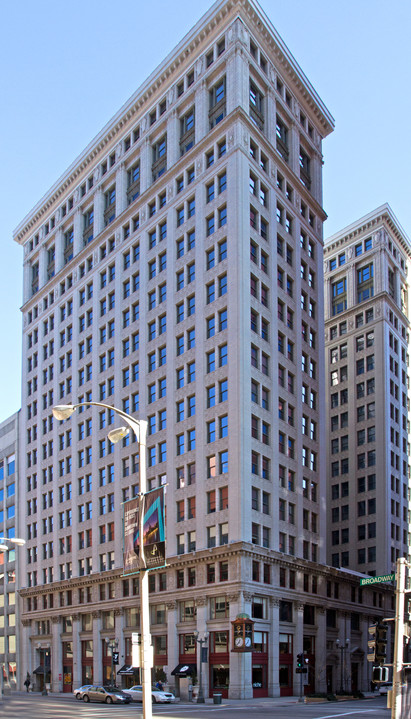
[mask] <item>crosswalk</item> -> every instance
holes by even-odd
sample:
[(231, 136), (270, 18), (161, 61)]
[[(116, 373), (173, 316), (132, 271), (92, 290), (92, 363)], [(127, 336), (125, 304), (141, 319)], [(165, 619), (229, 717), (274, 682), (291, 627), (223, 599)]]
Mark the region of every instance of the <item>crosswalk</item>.
[[(142, 704), (134, 702), (127, 705), (88, 703), (80, 702), (71, 697), (57, 698), (50, 696), (46, 697), (30, 694), (21, 695), (5, 697), (2, 703), (0, 699), (0, 715), (2, 719), (128, 719), (142, 719)], [(158, 719), (174, 719), (183, 715), (192, 714), (194, 706), (177, 704), (159, 705), (153, 704), (153, 718)], [(207, 713), (224, 709), (224, 705), (217, 707), (205, 705)], [(197, 707), (196, 713), (200, 714), (203, 707)]]

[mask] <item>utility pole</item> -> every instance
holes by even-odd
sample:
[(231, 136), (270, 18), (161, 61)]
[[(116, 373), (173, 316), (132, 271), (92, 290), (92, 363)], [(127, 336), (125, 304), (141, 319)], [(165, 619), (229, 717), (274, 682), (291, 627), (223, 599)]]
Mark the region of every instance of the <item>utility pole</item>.
[(402, 703), (402, 684), (401, 677), (403, 665), (404, 623), (405, 587), (406, 569), (409, 565), (404, 557), (397, 559), (396, 582), (396, 591), (395, 631), (394, 646), (393, 669), (393, 681), (391, 711), (391, 719), (401, 719)]

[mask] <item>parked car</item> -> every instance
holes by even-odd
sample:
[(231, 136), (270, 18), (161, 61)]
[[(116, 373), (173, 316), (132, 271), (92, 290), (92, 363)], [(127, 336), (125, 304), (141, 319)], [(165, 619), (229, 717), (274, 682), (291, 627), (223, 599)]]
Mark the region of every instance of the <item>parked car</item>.
[(381, 695), (385, 695), (389, 692), (388, 691), (392, 690), (392, 683), (390, 682), (382, 684), (379, 687), (379, 694)]
[(120, 689), (113, 686), (92, 685), (83, 691), (82, 698), (84, 702), (88, 702), (92, 701), (110, 704), (113, 703), (131, 703), (131, 697)]
[[(153, 688), (151, 689), (152, 701), (155, 703), (171, 703), (175, 701), (175, 697), (173, 693), (168, 691), (160, 690)], [(136, 685), (132, 687), (124, 690), (130, 696), (133, 701), (142, 701), (143, 690), (141, 685)]]
[(92, 685), (87, 684), (75, 689), (74, 689), (73, 693), (74, 695), (77, 700), (81, 700), (83, 697), (84, 692), (88, 690)]

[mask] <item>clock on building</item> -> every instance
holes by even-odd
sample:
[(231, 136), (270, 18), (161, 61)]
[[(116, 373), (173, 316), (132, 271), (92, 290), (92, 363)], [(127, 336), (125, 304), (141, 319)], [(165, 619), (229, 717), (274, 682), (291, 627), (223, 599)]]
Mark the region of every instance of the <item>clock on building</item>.
[(254, 623), (247, 614), (240, 614), (232, 623), (232, 651), (237, 652), (243, 652), (252, 651), (253, 645), (253, 625)]

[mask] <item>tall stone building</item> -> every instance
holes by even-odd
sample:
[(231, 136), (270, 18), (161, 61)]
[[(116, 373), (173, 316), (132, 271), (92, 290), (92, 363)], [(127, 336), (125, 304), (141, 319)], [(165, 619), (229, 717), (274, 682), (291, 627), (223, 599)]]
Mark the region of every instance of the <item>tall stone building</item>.
[(21, 529), (17, 524), (17, 509), (18, 503), (21, 499), (18, 465), (19, 418), (21, 413), (17, 412), (0, 423), (0, 544), (5, 547), (0, 553), (0, 672), (4, 675), (0, 680), (0, 688), (5, 692), (10, 688), (16, 688), (17, 684), (19, 647), (19, 634), (16, 628), (19, 626), (19, 608), (16, 579), (17, 564), (24, 549), (15, 545), (12, 540), (21, 536)]
[(409, 555), (409, 497), (410, 487), (409, 450), (409, 320), (408, 274), (411, 251), (410, 242), (387, 203), (329, 238), (325, 246), (325, 301), (327, 412), (327, 467), (329, 475), (327, 490), (328, 536), (328, 562), (335, 567), (348, 567), (370, 575), (386, 574), (394, 571), (396, 558)]
[[(35, 673), (37, 689), (49, 682), (55, 691), (67, 691), (84, 682), (108, 680), (111, 660), (105, 639), (118, 639), (122, 686), (136, 682), (131, 666), (131, 634), (139, 627), (138, 579), (122, 577), (122, 502), (138, 493), (138, 451), (132, 437), (114, 448), (105, 436), (114, 426), (114, 413), (84, 408), (63, 425), (52, 420), (53, 404), (102, 401), (148, 420), (148, 489), (166, 484), (167, 568), (150, 573), (151, 628), (154, 648), (154, 673), (184, 694), (189, 675), (200, 669), (197, 641), (208, 631), (208, 661), (203, 674), (205, 691), (242, 698), (299, 692), (294, 657), (304, 649), (309, 667), (307, 690), (334, 684), (340, 654), (332, 648), (354, 628), (356, 654), (347, 653), (345, 666), (357, 687), (369, 684), (365, 656), (368, 613), (383, 613), (387, 594), (358, 590), (358, 577), (325, 567), (325, 485), (323, 279), (322, 139), (334, 129), (332, 117), (258, 4), (245, 0), (223, 0), (216, 3), (129, 100), (16, 229), (14, 239), (24, 248), (23, 357), (23, 413), (26, 430), (21, 455), (27, 486), (20, 519), (27, 525), (27, 549), (21, 575), (23, 642), (28, 671)], [(255, 620), (253, 652), (233, 652), (232, 622), (243, 612)], [(347, 611), (357, 599), (365, 605), (349, 626)]]

